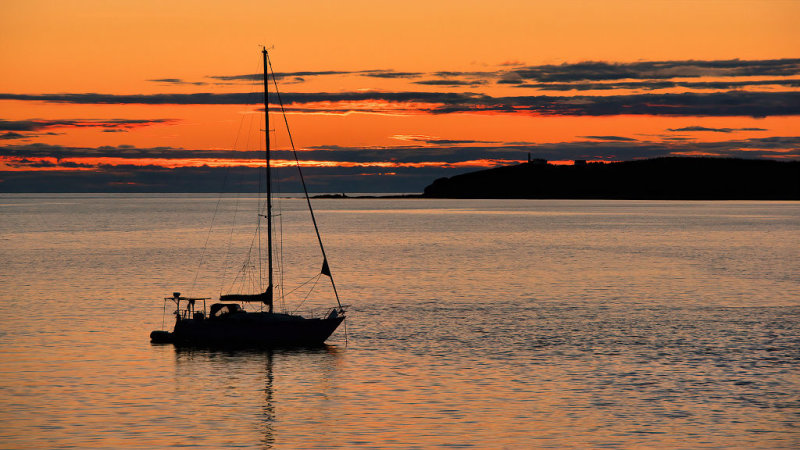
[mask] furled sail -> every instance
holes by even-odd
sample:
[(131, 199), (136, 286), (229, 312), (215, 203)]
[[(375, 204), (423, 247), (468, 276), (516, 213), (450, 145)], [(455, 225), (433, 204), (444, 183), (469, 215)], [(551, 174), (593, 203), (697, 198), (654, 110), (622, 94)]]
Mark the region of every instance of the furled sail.
[(219, 299), (221, 301), (230, 301), (253, 302), (262, 302), (266, 304), (270, 304), (272, 299), (272, 287), (269, 287), (265, 292), (258, 294), (231, 294), (221, 295)]

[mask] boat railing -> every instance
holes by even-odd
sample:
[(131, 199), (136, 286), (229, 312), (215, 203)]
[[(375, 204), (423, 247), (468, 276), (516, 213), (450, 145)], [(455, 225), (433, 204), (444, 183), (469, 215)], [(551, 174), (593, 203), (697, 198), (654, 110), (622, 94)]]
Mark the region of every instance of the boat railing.
[(341, 315), (346, 312), (349, 305), (344, 305), (340, 308), (339, 306), (331, 307), (324, 307), (314, 308), (292, 311), (290, 312), (294, 315), (299, 315), (308, 318), (326, 318), (331, 317), (331, 315), (335, 313), (334, 317)]
[(176, 308), (173, 312), (180, 320), (195, 319), (202, 319), (207, 317), (206, 301), (211, 299), (207, 297), (182, 297), (179, 292), (175, 292), (172, 297), (164, 297), (164, 308), (166, 313), (166, 306), (168, 302), (173, 302)]

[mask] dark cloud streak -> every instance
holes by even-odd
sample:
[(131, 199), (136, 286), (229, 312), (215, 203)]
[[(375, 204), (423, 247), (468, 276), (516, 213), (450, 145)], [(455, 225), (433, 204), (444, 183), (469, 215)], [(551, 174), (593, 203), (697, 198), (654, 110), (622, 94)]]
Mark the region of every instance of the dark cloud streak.
[(432, 80), (428, 80), (416, 81), (412, 83), (421, 85), (442, 86), (450, 86), (454, 87), (463, 86), (477, 86), (481, 85), (486, 84), (486, 81), (478, 80), (466, 80), (444, 79), (436, 79)]
[[(181, 148), (167, 147), (140, 148), (127, 145), (91, 147), (71, 147), (38, 143), (32, 144), (0, 146), (0, 156), (24, 158), (43, 158), (50, 157), (58, 159), (71, 158), (96, 158), (159, 159), (259, 159), (264, 157), (263, 151), (237, 151), (215, 150), (190, 150)], [(291, 156), (286, 152), (274, 151), (275, 157), (286, 157)]]
[[(743, 116), (758, 117), (800, 115), (800, 92), (758, 92), (730, 91), (711, 93), (643, 94), (600, 96), (531, 96), (497, 97), (474, 93), (418, 92), (354, 92), (332, 93), (286, 93), (281, 95), (289, 111), (303, 111), (332, 112), (325, 108), (292, 109), (299, 105), (324, 102), (334, 103), (339, 102), (382, 101), (393, 103), (425, 103), (433, 106), (416, 110), (423, 113), (441, 114), (456, 113), (504, 113), (577, 116), (639, 115), (692, 116)], [(4, 99), (92, 104), (248, 104), (258, 103), (258, 95), (237, 93), (223, 94), (199, 93), (195, 94), (114, 95), (110, 94), (47, 94), (35, 95), (13, 94), (0, 94), (0, 100)], [(357, 107), (350, 107), (339, 111), (358, 111)], [(114, 122), (109, 123), (101, 126), (114, 127)]]
[(800, 79), (778, 79), (774, 80), (721, 81), (700, 81), (692, 82), (670, 81), (643, 81), (602, 83), (598, 82), (586, 83), (547, 83), (525, 84), (515, 84), (516, 88), (528, 88), (551, 91), (565, 91), (576, 90), (580, 91), (591, 90), (617, 90), (624, 89), (633, 90), (637, 89), (646, 90), (657, 90), (662, 89), (685, 88), (700, 90), (704, 89), (713, 90), (727, 90), (761, 86), (780, 86), (794, 88), (800, 88)]
[(759, 117), (793, 115), (800, 115), (800, 92), (753, 92), (731, 91), (718, 93), (642, 94), (607, 96), (581, 96), (565, 97), (537, 96), (494, 98), (481, 98), (470, 104), (465, 103), (448, 105), (432, 110), (431, 113), (484, 112), (529, 113), (547, 115), (580, 116), (631, 115), (695, 116), (742, 116)]
[(754, 76), (795, 76), (800, 74), (800, 59), (745, 60), (733, 59), (731, 60), (694, 60), (672, 61), (648, 61), (625, 63), (615, 63), (592, 61), (554, 65), (531, 66), (512, 70), (506, 73), (505, 83), (513, 83), (517, 80), (533, 80), (539, 82), (558, 82), (601, 81), (629, 79), (667, 79), (687, 77), (731, 77)]
[(584, 138), (596, 140), (609, 141), (620, 141), (624, 142), (637, 141), (637, 139), (630, 138), (626, 137), (616, 136), (583, 136)]
[(676, 132), (708, 132), (729, 133), (739, 131), (768, 131), (763, 128), (713, 128), (698, 126), (687, 126), (689, 127), (675, 128), (671, 128), (667, 131)]
[(0, 131), (21, 131), (26, 132), (57, 128), (88, 128), (95, 127), (118, 130), (142, 126), (147, 126), (159, 124), (169, 124), (177, 121), (174, 119), (81, 119), (49, 120), (33, 119), (29, 120), (11, 121), (0, 119)]
[(201, 81), (193, 82), (185, 81), (181, 79), (175, 78), (164, 78), (160, 79), (150, 79), (146, 81), (159, 83), (163, 84), (178, 85), (191, 85), (202, 86), (209, 84), (206, 82), (199, 82)]

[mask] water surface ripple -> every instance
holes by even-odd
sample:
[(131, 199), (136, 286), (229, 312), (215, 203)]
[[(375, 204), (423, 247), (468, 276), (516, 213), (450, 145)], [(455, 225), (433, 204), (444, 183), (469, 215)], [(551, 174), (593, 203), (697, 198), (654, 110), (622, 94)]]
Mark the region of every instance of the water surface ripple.
[[(192, 295), (217, 296), (251, 242), (253, 218), (240, 211), (233, 232), (223, 216), (254, 199), (223, 197), (215, 230), (207, 232), (218, 198), (196, 195), (5, 195), (0, 198), (0, 435), (1, 448), (590, 448), (798, 448), (800, 415), (800, 205), (796, 202), (694, 202), (326, 199), (315, 202), (330, 261), (344, 302), (353, 305), (350, 318), (324, 348), (285, 350), (180, 349), (148, 342), (149, 331), (162, 327), (163, 297), (176, 290)], [(294, 271), (320, 270), (310, 227), (290, 233), (289, 226), (308, 222), (300, 200), (288, 199), (281, 206), (287, 286), (303, 277)]]

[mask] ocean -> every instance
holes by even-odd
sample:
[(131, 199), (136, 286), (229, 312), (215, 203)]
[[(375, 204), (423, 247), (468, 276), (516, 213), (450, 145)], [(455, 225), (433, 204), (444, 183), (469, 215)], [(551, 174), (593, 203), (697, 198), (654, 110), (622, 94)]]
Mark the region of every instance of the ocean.
[[(174, 293), (213, 298), (231, 288), (238, 269), (259, 270), (252, 207), (259, 200), (245, 195), (1, 194), (0, 211), (0, 447), (5, 448), (661, 448), (798, 448), (800, 435), (800, 202), (761, 202), (366, 199), (313, 199), (328, 258), (343, 303), (350, 305), (348, 319), (323, 348), (259, 350), (185, 349), (149, 343), (149, 331), (172, 328), (171, 304), (163, 300)], [(322, 262), (302, 199), (285, 198), (278, 209), (286, 291), (319, 273)], [(285, 303), (291, 311), (333, 306), (323, 279), (297, 306)]]

